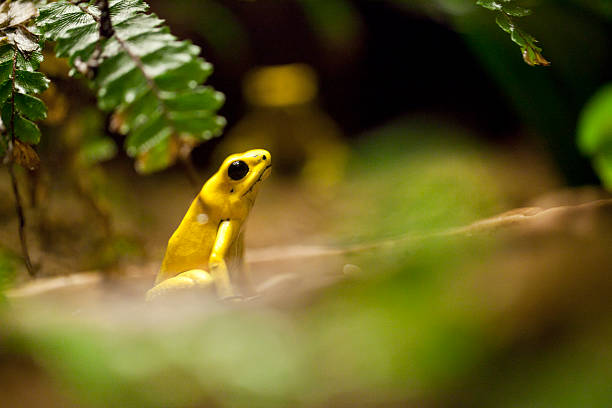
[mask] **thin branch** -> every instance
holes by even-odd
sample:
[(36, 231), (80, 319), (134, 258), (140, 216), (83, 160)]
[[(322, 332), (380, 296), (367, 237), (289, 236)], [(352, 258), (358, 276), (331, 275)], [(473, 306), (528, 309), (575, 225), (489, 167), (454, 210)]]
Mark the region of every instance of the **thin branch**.
[(16, 209), (19, 221), (19, 230), (20, 242), (25, 265), (29, 274), (33, 279), (35, 276), (35, 272), (31, 262), (27, 245), (25, 226), (25, 216), (24, 216), (20, 193), (18, 187), (16, 178), (13, 167), (14, 164), (11, 159), (8, 165), (8, 169), (10, 176), (16, 204)]
[(104, 38), (108, 38), (112, 37), (115, 33), (115, 31), (112, 26), (110, 15), (109, 4), (108, 0), (98, 0), (96, 4), (100, 10), (101, 14), (100, 15), (100, 21), (99, 33), (100, 37)]

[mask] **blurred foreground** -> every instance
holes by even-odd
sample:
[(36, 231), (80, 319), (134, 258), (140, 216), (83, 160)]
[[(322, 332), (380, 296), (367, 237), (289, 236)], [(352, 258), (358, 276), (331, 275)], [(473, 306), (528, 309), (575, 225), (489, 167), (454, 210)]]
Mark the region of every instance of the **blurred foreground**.
[[(364, 135), (352, 148), (345, 181), (328, 190), (297, 183), (275, 173), (261, 192), (247, 228), (247, 257), (260, 287), (260, 298), (231, 306), (203, 296), (159, 304), (144, 304), (143, 297), (157, 270), (167, 238), (185, 211), (193, 191), (175, 172), (152, 179), (137, 178), (122, 190), (130, 199), (116, 203), (116, 233), (132, 246), (111, 265), (111, 273), (76, 274), (72, 281), (42, 280), (12, 290), (0, 308), (0, 402), (6, 407), (143, 407), (274, 406), (557, 407), (607, 407), (612, 403), (611, 296), (612, 201), (595, 188), (549, 194), (559, 183), (543, 158), (518, 147), (500, 149), (479, 145), (467, 131), (435, 121), (407, 119)], [(42, 266), (41, 275), (65, 274), (85, 269), (100, 248), (88, 230), (98, 230), (86, 210), (49, 209), (50, 219), (82, 226), (82, 233), (69, 236), (51, 227), (53, 247), (38, 244), (34, 259), (60, 261)], [(5, 252), (2, 268), (24, 277), (10, 251)], [(80, 254), (66, 255), (63, 240), (83, 249)], [(2, 226), (3, 235), (16, 230), (10, 218)], [(77, 200), (65, 198), (66, 205), (78, 207)], [(529, 206), (497, 217), (503, 211)]]

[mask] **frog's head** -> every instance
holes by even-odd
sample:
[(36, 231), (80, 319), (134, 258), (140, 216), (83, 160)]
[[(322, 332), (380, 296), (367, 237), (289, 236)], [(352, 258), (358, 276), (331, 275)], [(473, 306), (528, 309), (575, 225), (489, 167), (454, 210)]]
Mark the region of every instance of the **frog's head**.
[(226, 158), (215, 175), (217, 191), (222, 192), (234, 200), (254, 202), (256, 196), (262, 181), (268, 177), (271, 171), (272, 162), (270, 153), (266, 150), (262, 149), (256, 149), (232, 155)]

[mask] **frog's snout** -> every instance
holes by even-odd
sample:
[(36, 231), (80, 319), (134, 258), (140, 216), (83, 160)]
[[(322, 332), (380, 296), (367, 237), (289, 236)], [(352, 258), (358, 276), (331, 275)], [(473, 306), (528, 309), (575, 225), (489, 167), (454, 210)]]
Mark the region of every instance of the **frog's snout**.
[(258, 158), (260, 163), (261, 162), (266, 162), (266, 167), (271, 166), (272, 162), (272, 158), (270, 153), (267, 150), (263, 149), (255, 149), (248, 152), (250, 157)]

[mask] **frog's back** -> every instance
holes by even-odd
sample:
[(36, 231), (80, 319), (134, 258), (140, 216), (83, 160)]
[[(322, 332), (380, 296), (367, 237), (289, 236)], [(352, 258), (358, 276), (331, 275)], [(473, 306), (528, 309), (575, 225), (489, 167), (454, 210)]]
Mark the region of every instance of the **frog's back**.
[(204, 212), (198, 198), (196, 198), (191, 205), (186, 215), (169, 240), (165, 256), (159, 273), (156, 280), (156, 284), (187, 270), (198, 269), (208, 270), (208, 262), (214, 243), (217, 232), (218, 225), (221, 220), (215, 219), (215, 215)]

